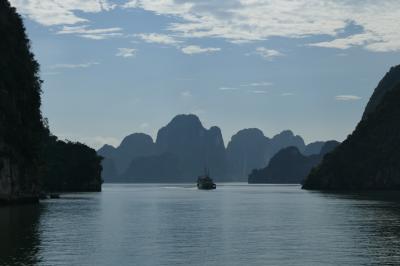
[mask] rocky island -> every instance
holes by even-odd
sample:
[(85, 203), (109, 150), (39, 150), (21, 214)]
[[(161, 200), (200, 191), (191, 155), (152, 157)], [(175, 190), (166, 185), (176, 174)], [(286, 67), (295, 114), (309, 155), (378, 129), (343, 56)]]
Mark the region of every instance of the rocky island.
[(365, 110), (363, 117), (352, 134), (340, 145), (331, 153), (326, 155), (321, 164), (314, 168), (306, 179), (303, 188), (306, 189), (329, 190), (395, 190), (400, 189), (400, 164), (399, 164), (400, 152), (400, 66), (396, 66), (389, 71), (376, 88)]

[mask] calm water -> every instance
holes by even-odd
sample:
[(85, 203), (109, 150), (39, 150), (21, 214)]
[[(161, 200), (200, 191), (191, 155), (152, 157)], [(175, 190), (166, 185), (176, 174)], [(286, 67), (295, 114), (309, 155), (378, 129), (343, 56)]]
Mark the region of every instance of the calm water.
[(254, 186), (235, 184), (226, 184), (213, 191), (199, 191), (189, 185), (105, 185), (102, 193), (69, 194), (58, 200), (48, 200), (37, 206), (0, 207), (0, 265), (230, 265), (400, 265), (400, 201), (380, 195), (339, 195), (315, 193), (300, 190), (299, 186)]

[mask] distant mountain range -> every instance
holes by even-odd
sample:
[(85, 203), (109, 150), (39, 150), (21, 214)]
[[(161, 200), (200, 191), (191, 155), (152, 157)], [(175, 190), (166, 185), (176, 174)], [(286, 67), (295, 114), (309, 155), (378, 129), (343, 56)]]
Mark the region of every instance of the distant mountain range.
[(203, 173), (205, 167), (209, 168), (213, 177), (217, 181), (246, 181), (249, 174), (253, 169), (264, 168), (275, 154), (283, 148), (296, 147), (298, 151), (306, 156), (320, 153), (324, 143), (320, 141), (306, 145), (301, 137), (288, 130), (282, 132), (271, 138), (266, 137), (261, 130), (254, 128), (241, 130), (232, 137), (225, 149), (224, 141), (219, 127), (204, 128), (201, 122), (197, 116), (190, 114), (176, 116), (164, 127), (159, 130), (156, 141), (146, 134), (138, 133), (127, 136), (117, 148), (105, 144), (97, 153), (104, 157), (103, 164), (103, 179), (107, 182), (192, 182), (199, 175)]
[(299, 148), (292, 146), (281, 150), (275, 155), (274, 155), (270, 161), (268, 166), (259, 170), (255, 169), (249, 176), (248, 183), (260, 183), (293, 184), (298, 184), (302, 183), (312, 168), (319, 164), (325, 155), (330, 152), (340, 144), (338, 141), (328, 141), (323, 145), (318, 154), (306, 155), (300, 152)]

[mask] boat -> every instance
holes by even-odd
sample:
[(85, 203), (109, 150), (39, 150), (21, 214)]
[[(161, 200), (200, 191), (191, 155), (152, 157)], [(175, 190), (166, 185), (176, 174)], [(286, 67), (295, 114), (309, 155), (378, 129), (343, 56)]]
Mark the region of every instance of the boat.
[(206, 170), (204, 175), (203, 176), (199, 176), (197, 180), (197, 188), (200, 189), (205, 190), (209, 190), (216, 189), (216, 185), (210, 177), (209, 172)]

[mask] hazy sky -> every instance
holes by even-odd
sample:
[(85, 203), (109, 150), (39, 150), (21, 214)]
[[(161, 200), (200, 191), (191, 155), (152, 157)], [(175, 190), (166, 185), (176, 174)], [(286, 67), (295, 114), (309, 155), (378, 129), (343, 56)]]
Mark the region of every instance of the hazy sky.
[(169, 122), (176, 114), (193, 113), (198, 115), (206, 127), (217, 125), (221, 127), (226, 144), (235, 132), (243, 128), (259, 127), (267, 137), (286, 129), (291, 129), (305, 138), (306, 142), (330, 139), (343, 140), (354, 128), (370, 95), (380, 79), (392, 66), (400, 63), (400, 0), (191, 0), (10, 0), (24, 18), (33, 49), (41, 66), (41, 76), (43, 80), (43, 113), (49, 120), (52, 131), (62, 138), (82, 141), (96, 148), (105, 143), (118, 144), (123, 137), (134, 132), (144, 132), (155, 136), (157, 129)]

